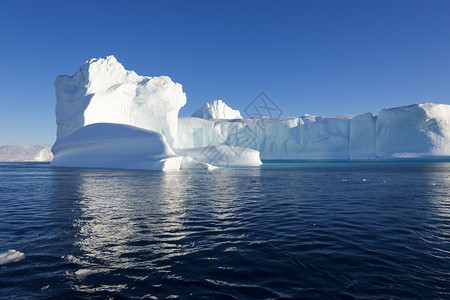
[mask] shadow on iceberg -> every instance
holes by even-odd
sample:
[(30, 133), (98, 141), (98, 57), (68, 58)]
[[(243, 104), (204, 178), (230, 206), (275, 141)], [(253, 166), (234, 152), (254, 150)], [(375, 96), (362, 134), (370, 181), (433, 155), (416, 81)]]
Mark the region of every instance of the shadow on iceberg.
[(58, 141), (52, 148), (54, 157), (51, 166), (76, 167), (101, 168), (134, 169), (157, 170), (179, 170), (182, 158), (173, 152), (162, 134), (152, 131), (128, 125), (108, 123), (98, 123), (82, 127), (68, 136)]

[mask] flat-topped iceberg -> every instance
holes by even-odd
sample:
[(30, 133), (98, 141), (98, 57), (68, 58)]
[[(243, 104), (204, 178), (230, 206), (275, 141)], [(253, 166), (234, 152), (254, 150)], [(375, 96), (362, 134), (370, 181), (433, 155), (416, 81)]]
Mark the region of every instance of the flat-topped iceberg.
[(426, 103), (395, 108), (383, 109), (377, 117), (369, 113), (356, 116), (337, 116), (323, 117), (319, 116), (285, 117), (269, 118), (265, 117), (237, 120), (208, 120), (190, 117), (179, 118), (177, 146), (189, 148), (204, 147), (215, 145), (226, 145), (250, 148), (259, 151), (262, 160), (307, 160), (314, 159), (351, 160), (417, 158), (450, 158), (450, 105)]

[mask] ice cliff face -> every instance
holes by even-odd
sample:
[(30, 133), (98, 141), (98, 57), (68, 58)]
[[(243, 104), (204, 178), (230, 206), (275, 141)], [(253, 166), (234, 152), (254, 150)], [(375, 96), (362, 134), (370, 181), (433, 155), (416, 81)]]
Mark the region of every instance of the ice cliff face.
[(243, 119), (239, 111), (240, 110), (235, 110), (230, 107), (224, 102), (221, 100), (216, 100), (210, 103), (206, 103), (191, 116), (204, 119)]
[(179, 109), (186, 104), (186, 96), (180, 84), (172, 82), (170, 78), (166, 76), (157, 77), (139, 76), (135, 72), (126, 70), (113, 56), (109, 56), (105, 59), (92, 59), (88, 61), (72, 76), (63, 75), (56, 78), (55, 85), (57, 102), (56, 106), (57, 126), (57, 138), (61, 139), (86, 125), (98, 123), (116, 123), (130, 125), (162, 133), (167, 139), (168, 143), (172, 145), (177, 134), (178, 114)]
[(378, 156), (383, 157), (411, 157), (444, 156), (450, 156), (450, 105), (427, 103), (424, 104), (414, 105), (381, 110), (376, 125), (376, 151)]
[(321, 117), (315, 116), (267, 118), (261, 118), (237, 120), (206, 120), (195, 118), (180, 118), (177, 143), (189, 148), (198, 147), (205, 147), (209, 145), (227, 145), (245, 147), (260, 151), (262, 159), (278, 159), (282, 160), (297, 159), (341, 159), (345, 160), (374, 159), (419, 158), (450, 157), (450, 105), (427, 103), (388, 109), (383, 109), (377, 118), (370, 113), (356, 116)]

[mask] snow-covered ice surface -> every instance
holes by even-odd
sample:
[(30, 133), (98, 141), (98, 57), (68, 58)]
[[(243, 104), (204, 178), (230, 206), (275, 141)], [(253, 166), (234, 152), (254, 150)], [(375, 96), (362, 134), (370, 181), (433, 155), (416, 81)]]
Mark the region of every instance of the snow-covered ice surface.
[(220, 100), (216, 100), (209, 103), (205, 103), (202, 107), (193, 114), (192, 117), (207, 119), (242, 119), (242, 117), (239, 110), (235, 110), (228, 106), (224, 101)]
[(3, 265), (12, 262), (16, 262), (21, 260), (25, 258), (25, 257), (24, 253), (18, 251), (13, 249), (11, 249), (6, 252), (2, 253), (0, 253), (0, 265)]
[(52, 153), (50, 150), (51, 146), (33, 145), (10, 145), (6, 146), (0, 146), (0, 162), (27, 162), (31, 161), (46, 162), (50, 162), (53, 157)]
[(165, 137), (160, 133), (128, 125), (107, 123), (98, 123), (85, 126), (79, 129), (63, 139), (56, 142), (52, 149), (54, 156), (51, 166), (78, 167), (109, 168), (130, 169), (163, 170), (179, 170), (182, 157), (176, 155), (167, 143)]

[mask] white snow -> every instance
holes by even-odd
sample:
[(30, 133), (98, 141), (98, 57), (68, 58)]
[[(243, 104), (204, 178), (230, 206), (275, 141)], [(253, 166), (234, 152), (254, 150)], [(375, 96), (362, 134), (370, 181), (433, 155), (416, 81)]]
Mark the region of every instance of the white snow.
[(109, 56), (105, 59), (92, 59), (88, 61), (72, 76), (58, 76), (55, 81), (55, 86), (57, 102), (56, 107), (57, 127), (57, 139), (61, 139), (84, 126), (96, 123), (116, 123), (130, 125), (162, 133), (167, 138), (168, 144), (172, 146), (177, 133), (178, 110), (186, 104), (186, 96), (180, 84), (172, 82), (168, 76), (155, 77), (139, 76), (135, 72), (126, 70), (113, 56)]
[(12, 262), (16, 262), (21, 260), (25, 258), (25, 257), (24, 253), (18, 251), (13, 249), (11, 249), (6, 252), (2, 253), (0, 253), (0, 265), (6, 264)]
[(220, 100), (216, 100), (210, 103), (206, 103), (191, 116), (204, 119), (243, 119), (239, 111), (240, 110), (235, 110), (228, 106), (224, 101)]
[(50, 162), (53, 156), (50, 150), (51, 146), (31, 145), (8, 145), (6, 146), (0, 146), (0, 162), (27, 162), (31, 161), (46, 162)]
[(103, 123), (98, 123), (85, 126), (77, 130), (67, 137), (56, 142), (52, 149), (54, 156), (51, 166), (99, 168), (137, 169), (156, 170), (179, 170), (182, 157), (176, 155), (167, 143), (165, 138), (162, 134), (152, 131), (128, 125)]

